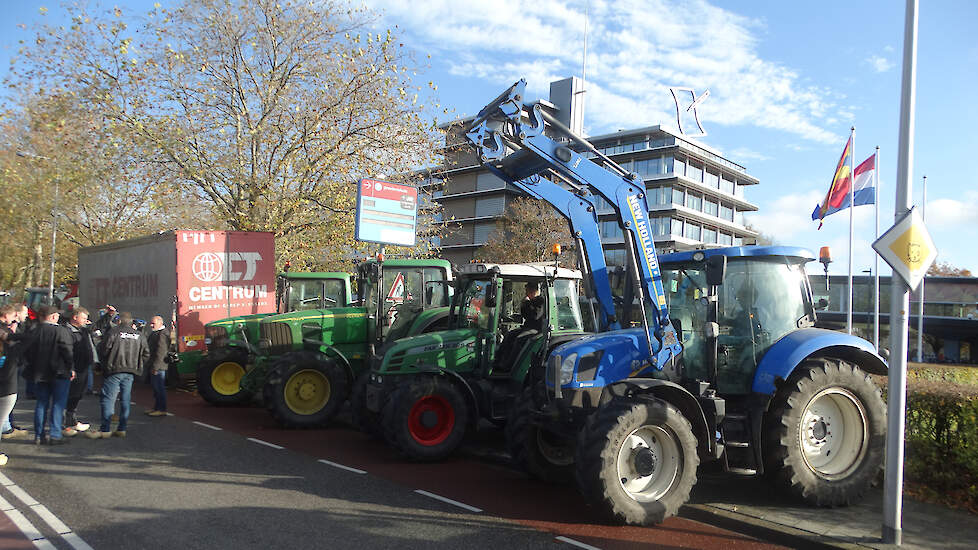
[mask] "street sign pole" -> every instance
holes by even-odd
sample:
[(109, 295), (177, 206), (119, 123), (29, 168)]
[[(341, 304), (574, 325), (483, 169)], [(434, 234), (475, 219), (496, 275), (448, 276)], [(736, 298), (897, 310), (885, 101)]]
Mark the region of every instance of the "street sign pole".
[[(891, 281), (890, 340), (890, 356), (887, 399), (888, 403), (888, 414), (882, 543), (902, 545), (902, 498), (907, 366), (909, 287), (900, 277), (892, 276)], [(907, 0), (906, 5), (897, 175), (896, 182), (895, 222), (903, 218), (910, 209), (910, 194), (913, 169), (914, 117), (916, 86), (917, 17), (918, 0)]]

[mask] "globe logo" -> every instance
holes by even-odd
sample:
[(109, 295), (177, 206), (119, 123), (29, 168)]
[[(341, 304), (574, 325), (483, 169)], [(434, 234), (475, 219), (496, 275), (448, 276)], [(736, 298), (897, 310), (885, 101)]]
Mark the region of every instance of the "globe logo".
[(198, 280), (206, 282), (215, 281), (220, 279), (223, 271), (223, 262), (220, 256), (211, 252), (205, 252), (197, 255), (192, 262), (192, 270), (195, 276)]

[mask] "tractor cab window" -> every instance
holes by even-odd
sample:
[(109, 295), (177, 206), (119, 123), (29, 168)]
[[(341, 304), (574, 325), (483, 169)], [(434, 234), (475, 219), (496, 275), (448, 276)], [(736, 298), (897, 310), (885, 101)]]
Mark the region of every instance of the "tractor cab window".
[(704, 330), (708, 312), (707, 306), (701, 299), (706, 295), (707, 289), (705, 271), (691, 265), (681, 267), (663, 266), (662, 273), (663, 282), (670, 318), (679, 335), (683, 348), (682, 356), (685, 376), (692, 379), (707, 380), (709, 376), (707, 357), (708, 350)]
[(424, 297), (424, 303), (425, 307), (438, 307), (449, 306), (451, 301), (452, 289), (447, 277), (445, 270), (441, 268), (425, 268), (423, 273), (425, 282)]
[(316, 280), (291, 280), (287, 306), (288, 311), (297, 311), (318, 309), (322, 307), (323, 297), (323, 286), (322, 281)]
[(556, 308), (556, 321), (551, 323), (556, 330), (579, 331), (583, 332), (585, 327), (580, 308), (580, 294), (578, 281), (569, 279), (558, 279), (553, 282), (553, 291)]
[(349, 304), (345, 304), (346, 296), (344, 281), (336, 279), (323, 280), (324, 292), (324, 304), (326, 308), (339, 307), (343, 307)]
[(457, 328), (468, 328), (485, 329), (489, 327), (490, 314), (486, 305), (486, 295), (490, 284), (489, 280), (468, 280), (465, 285), (459, 303)]
[(724, 284), (719, 287), (719, 305), (720, 343), (726, 352), (721, 354), (718, 365), (720, 391), (743, 393), (749, 392), (757, 362), (772, 344), (799, 326), (799, 322), (807, 317), (804, 275), (799, 268), (775, 259), (737, 259), (729, 262)]

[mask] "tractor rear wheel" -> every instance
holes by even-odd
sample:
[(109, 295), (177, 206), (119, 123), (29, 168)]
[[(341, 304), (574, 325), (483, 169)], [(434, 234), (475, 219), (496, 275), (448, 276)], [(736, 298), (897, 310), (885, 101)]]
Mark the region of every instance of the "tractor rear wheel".
[(345, 370), (332, 359), (321, 354), (312, 352), (298, 352), (285, 355), (277, 360), (270, 368), (270, 375), (264, 388), (265, 404), (275, 419), (285, 427), (300, 428), (321, 426), (332, 418), (346, 399), (349, 392), (349, 382)]
[(379, 414), (369, 410), (366, 405), (366, 389), (369, 382), (370, 371), (366, 370), (357, 377), (352, 390), (350, 400), (351, 417), (353, 425), (361, 431), (374, 438), (383, 439), (383, 429), (381, 425), (381, 419)]
[(515, 403), (505, 426), (506, 442), (513, 462), (535, 478), (551, 483), (565, 483), (573, 480), (574, 472), (574, 439), (562, 436), (547, 430), (532, 422), (532, 412), (536, 407), (533, 396), (533, 388), (526, 387)]
[(435, 377), (426, 376), (412, 379), (395, 390), (383, 409), (383, 428), (386, 441), (411, 459), (419, 461), (437, 461), (449, 455), (460, 445), (465, 435), (469, 419), (469, 408), (465, 398), (453, 383)]
[(764, 460), (766, 472), (781, 488), (815, 506), (845, 506), (857, 501), (865, 492), (876, 477), (881, 467), (885, 450), (886, 414), (880, 391), (872, 380), (860, 369), (844, 361), (833, 359), (813, 359), (802, 363), (780, 389), (765, 420)]
[(578, 485), (585, 497), (617, 522), (636, 525), (657, 524), (674, 515), (688, 499), (692, 487), (695, 483), (698, 464), (697, 443), (688, 420), (671, 404), (658, 399), (638, 400), (617, 400), (601, 407), (589, 417), (578, 439), (576, 458), (576, 474)]
[(238, 350), (215, 350), (199, 363), (197, 370), (197, 386), (199, 395), (209, 403), (217, 405), (237, 405), (249, 401), (251, 394), (241, 389), (240, 383), (246, 371), (248, 356), (245, 352)]

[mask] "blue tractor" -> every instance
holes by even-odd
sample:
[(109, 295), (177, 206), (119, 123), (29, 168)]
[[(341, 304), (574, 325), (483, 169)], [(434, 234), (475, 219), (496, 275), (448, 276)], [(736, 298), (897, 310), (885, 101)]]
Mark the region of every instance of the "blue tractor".
[[(814, 258), (810, 251), (789, 247), (729, 247), (657, 256), (653, 246), (645, 189), (638, 175), (630, 174), (565, 127), (540, 105), (524, 106), (525, 81), (520, 80), (481, 111), (467, 133), (487, 168), (510, 182), (533, 181), (535, 174), (549, 174), (537, 184), (569, 185), (579, 194), (598, 193), (615, 209), (624, 234), (628, 261), (618, 310), (604, 331), (550, 347), (545, 363), (540, 365), (539, 388), (529, 388), (508, 416), (507, 439), (515, 460), (536, 476), (551, 480), (573, 477), (590, 502), (615, 521), (632, 524), (655, 524), (676, 513), (689, 496), (700, 462), (718, 461), (731, 473), (768, 477), (781, 487), (816, 506), (846, 506), (862, 495), (880, 470), (885, 444), (885, 411), (880, 392), (868, 374), (887, 374), (887, 365), (869, 342), (853, 336), (814, 328), (816, 309), (803, 266)], [(610, 276), (606, 270), (584, 269), (595, 278)], [(591, 214), (570, 222), (590, 223)]]

